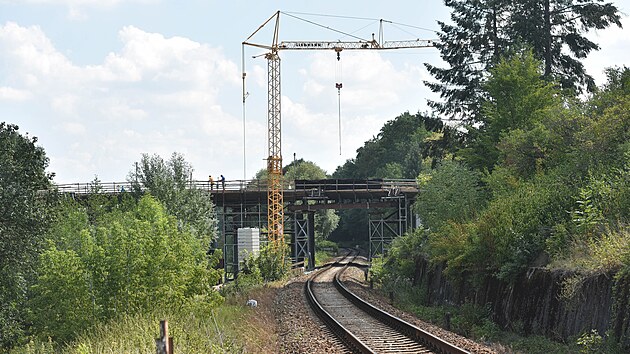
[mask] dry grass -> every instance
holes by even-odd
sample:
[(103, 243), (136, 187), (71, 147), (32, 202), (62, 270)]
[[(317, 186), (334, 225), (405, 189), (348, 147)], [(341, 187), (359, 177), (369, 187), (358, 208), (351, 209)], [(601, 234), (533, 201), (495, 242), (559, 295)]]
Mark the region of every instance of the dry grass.
[[(161, 309), (148, 314), (127, 315), (115, 320), (98, 325), (83, 334), (74, 342), (66, 346), (49, 341), (43, 342), (34, 342), (17, 349), (15, 353), (35, 354), (70, 353), (75, 354), (156, 353), (155, 339), (159, 334), (159, 321), (165, 319), (169, 321), (169, 334), (173, 337), (175, 353), (279, 353), (276, 332), (276, 324), (273, 312), (273, 305), (277, 288), (272, 286), (254, 289), (247, 295), (240, 295), (229, 299), (220, 306), (202, 306), (174, 309)], [(258, 307), (252, 308), (245, 305), (247, 298), (258, 300)]]
[(237, 296), (227, 301), (235, 306), (244, 306), (248, 299), (255, 299), (258, 303), (257, 308), (245, 307), (241, 317), (231, 325), (230, 331), (233, 331), (233, 335), (243, 349), (243, 352), (252, 353), (278, 353), (278, 338), (276, 330), (276, 322), (273, 311), (274, 301), (277, 291), (278, 285), (274, 283), (266, 286), (253, 289), (246, 295)]
[(549, 267), (555, 269), (565, 269), (574, 270), (587, 273), (593, 273), (617, 269), (622, 266), (627, 262), (630, 251), (630, 229), (627, 225), (613, 229), (608, 229), (598, 237), (594, 237), (586, 240), (577, 240), (572, 243), (571, 248), (566, 257), (555, 260), (551, 263)]

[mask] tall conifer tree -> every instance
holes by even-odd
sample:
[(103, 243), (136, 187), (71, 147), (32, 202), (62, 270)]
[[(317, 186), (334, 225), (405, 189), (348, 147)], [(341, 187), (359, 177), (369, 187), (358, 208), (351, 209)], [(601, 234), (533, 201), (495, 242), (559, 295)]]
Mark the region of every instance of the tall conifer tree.
[(584, 35), (591, 29), (604, 29), (614, 24), (621, 27), (619, 10), (611, 3), (606, 3), (602, 0), (589, 1), (585, 0), (525, 0), (516, 2), (510, 22), (510, 34), (514, 41), (520, 41), (532, 47), (537, 58), (544, 63), (544, 76), (549, 79), (558, 81), (563, 88), (573, 89), (579, 92), (585, 89), (592, 91), (595, 87), (594, 79), (586, 71), (580, 60), (585, 58), (592, 50), (599, 50), (599, 46)]
[(451, 17), (453, 24), (438, 22), (441, 30), (438, 34), (440, 41), (437, 45), (443, 59), (449, 66), (445, 68), (424, 64), (438, 82), (424, 82), (432, 91), (439, 93), (442, 101), (429, 101), (429, 105), (438, 113), (450, 118), (461, 119), (470, 122), (479, 122), (479, 107), (484, 94), (481, 88), (486, 79), (488, 70), (497, 63), (499, 57), (517, 47), (528, 46), (533, 49), (534, 56), (544, 63), (544, 77), (560, 82), (562, 87), (580, 91), (594, 88), (593, 78), (587, 74), (581, 61), (592, 51), (600, 49), (597, 44), (584, 36), (588, 31), (594, 29), (604, 29), (614, 24), (621, 27), (619, 9), (615, 6), (602, 0), (526, 0), (515, 2), (504, 0), (445, 0), (445, 5), (452, 8)]
[(438, 82), (424, 82), (433, 91), (440, 94), (441, 102), (429, 100), (428, 104), (439, 114), (454, 119), (462, 119), (468, 121), (476, 121), (483, 92), (481, 88), (488, 70), (496, 62), (508, 42), (505, 34), (504, 24), (509, 14), (509, 2), (504, 0), (445, 0), (445, 5), (452, 8), (451, 16), (452, 24), (438, 21), (441, 30), (438, 34), (439, 40), (436, 46), (440, 52), (442, 58), (450, 67), (442, 68), (426, 63), (426, 67)]

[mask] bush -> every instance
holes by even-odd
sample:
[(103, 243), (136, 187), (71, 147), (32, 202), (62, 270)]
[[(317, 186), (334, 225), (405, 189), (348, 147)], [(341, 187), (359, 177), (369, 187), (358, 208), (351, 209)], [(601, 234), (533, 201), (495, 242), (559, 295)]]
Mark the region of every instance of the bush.
[(483, 191), (480, 187), (481, 175), (477, 172), (469, 169), (461, 163), (447, 160), (442, 162), (439, 167), (427, 175), (421, 175), (418, 183), (422, 193), (418, 194), (414, 208), (420, 217), (423, 226), (432, 230), (438, 230), (446, 221), (464, 221), (472, 218), (484, 203), (485, 197)]
[(318, 240), (316, 244), (316, 250), (319, 251), (330, 251), (334, 253), (337, 253), (339, 247), (337, 243), (333, 241), (327, 240)]
[(260, 270), (262, 277), (265, 281), (272, 281), (279, 280), (285, 277), (290, 269), (290, 264), (286, 258), (288, 251), (288, 245), (284, 245), (277, 247), (271, 244), (267, 244), (261, 248), (260, 253), (255, 262)]
[[(473, 220), (466, 223), (449, 222), (436, 232), (430, 234), (428, 243), (432, 259), (437, 262), (447, 261), (447, 273), (456, 278), (479, 281), (488, 275), (510, 281), (527, 267), (544, 249), (546, 240), (550, 235), (553, 226), (567, 218), (565, 211), (570, 203), (570, 188), (557, 176), (550, 174), (538, 176), (530, 182), (524, 182), (512, 192), (503, 194), (493, 199), (483, 211)], [(464, 275), (470, 273), (475, 274), (473, 278)]]
[(50, 337), (57, 341), (67, 342), (94, 323), (127, 314), (132, 314), (158, 307), (181, 306), (196, 296), (211, 298), (215, 296), (211, 287), (220, 280), (220, 272), (213, 269), (202, 240), (185, 230), (179, 230), (177, 221), (165, 212), (164, 207), (152, 197), (146, 196), (130, 211), (115, 210), (100, 214), (95, 221), (95, 226), (89, 224), (85, 211), (74, 210), (51, 229), (49, 246), (40, 256), (36, 282), (31, 288), (32, 298), (30, 302), (31, 318), (35, 329), (40, 338)]

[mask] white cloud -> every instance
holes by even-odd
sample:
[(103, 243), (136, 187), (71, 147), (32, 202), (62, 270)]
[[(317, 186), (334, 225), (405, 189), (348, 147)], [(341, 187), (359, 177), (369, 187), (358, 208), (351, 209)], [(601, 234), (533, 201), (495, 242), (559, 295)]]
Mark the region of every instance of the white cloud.
[[(344, 86), (340, 91), (343, 109), (371, 111), (388, 107), (401, 105), (410, 91), (418, 92), (425, 70), (419, 62), (413, 64), (405, 63), (402, 69), (394, 65), (386, 56), (376, 52), (363, 52), (343, 53), (340, 63), (329, 53), (318, 53), (314, 57), (313, 61), (308, 70), (300, 72), (307, 80), (304, 86), (305, 94), (312, 96), (318, 96), (325, 94), (336, 93), (335, 83), (340, 80)], [(424, 102), (418, 102), (418, 106)], [(337, 101), (335, 96), (335, 106)]]
[[(56, 172), (58, 182), (90, 181), (96, 173), (104, 181), (121, 180), (143, 153), (158, 154), (166, 158), (174, 151), (183, 153), (204, 179), (210, 174), (223, 174), (228, 178), (242, 178), (243, 146), (243, 122), (241, 118), (241, 75), (236, 64), (226, 58), (222, 50), (182, 37), (166, 37), (159, 33), (150, 33), (131, 25), (119, 30), (120, 48), (112, 48), (97, 64), (79, 65), (60, 52), (39, 27), (23, 27), (11, 22), (0, 28), (0, 66), (13, 68), (2, 85), (29, 93), (30, 105), (23, 104), (24, 116), (36, 116), (45, 111), (46, 116), (38, 119), (37, 127), (53, 126), (58, 128), (35, 131), (51, 159), (50, 170)], [(344, 88), (341, 93), (342, 155), (339, 156), (337, 91), (334, 86), (336, 58), (329, 53), (305, 54), (301, 61), (289, 57), (283, 62), (282, 115), (283, 150), (285, 161), (295, 153), (298, 157), (313, 161), (329, 172), (356, 154), (355, 150), (379, 131), (383, 123), (408, 110), (414, 113), (423, 105), (427, 90), (421, 87), (422, 75), (427, 75), (419, 62), (372, 52), (342, 54)], [(247, 89), (251, 94), (247, 102), (246, 146), (247, 178), (265, 166), (267, 123), (267, 77), (263, 59), (248, 62)]]
[[(347, 159), (354, 157), (357, 149), (379, 132), (384, 123), (407, 111), (415, 113), (425, 107), (425, 99), (432, 93), (422, 85), (422, 80), (428, 75), (419, 60), (406, 61), (415, 57), (394, 57), (374, 51), (341, 53), (342, 74), (340, 78), (335, 56), (325, 52), (319, 52), (314, 55), (309, 55), (304, 68), (299, 68), (293, 73), (285, 67), (284, 81), (288, 81), (287, 75), (298, 75), (302, 85), (301, 96), (283, 89), (282, 108), (284, 155), (289, 157), (295, 151), (299, 157), (312, 160), (331, 173)], [(341, 108), (338, 102), (339, 96), (334, 84), (341, 78), (343, 85), (341, 92)], [(339, 139), (339, 126), (341, 122), (341, 143)]]
[(79, 21), (83, 21), (88, 19), (87, 9), (110, 9), (115, 7), (124, 3), (151, 3), (157, 0), (0, 0), (0, 3), (4, 2), (13, 3), (24, 3), (36, 5), (62, 6), (67, 7), (68, 11), (67, 17), (71, 20)]
[(61, 5), (74, 6), (82, 6), (86, 5), (99, 6), (113, 6), (125, 1), (123, 0), (22, 0), (18, 1), (12, 1), (15, 2), (19, 2), (35, 4)]
[(68, 72), (71, 68), (71, 63), (60, 53), (55, 49), (53, 45), (43, 32), (38, 26), (23, 27), (13, 22), (9, 22), (0, 28), (0, 49), (2, 49), (0, 56), (10, 57), (14, 66), (9, 76), (19, 80), (20, 75), (30, 78), (24, 82), (30, 86), (34, 86), (40, 83), (36, 78), (44, 76), (59, 79), (61, 74)]
[[(218, 98), (227, 91), (239, 93), (240, 83), (237, 65), (225, 58), (221, 50), (181, 37), (167, 38), (160, 34), (147, 32), (132, 26), (125, 27), (119, 31), (122, 48), (106, 55), (100, 64), (83, 66), (74, 63), (59, 51), (38, 26), (24, 27), (14, 23), (8, 23), (0, 27), (0, 66), (12, 68), (5, 80), (9, 85), (0, 87), (0, 99), (21, 102), (28, 100), (34, 104), (23, 104), (22, 109), (31, 116), (37, 116), (38, 126), (53, 126), (61, 129), (43, 129), (39, 131), (40, 141), (52, 142), (45, 147), (51, 158), (51, 171), (57, 172), (57, 179), (65, 182), (64, 172), (76, 179), (77, 174), (88, 180), (97, 174), (105, 179), (124, 179), (120, 172), (139, 159), (141, 153), (158, 153), (165, 157), (176, 151), (184, 153), (195, 163), (228, 165), (234, 158), (230, 152), (242, 144), (240, 119), (236, 118), (221, 105)], [(208, 146), (212, 146), (216, 154), (208, 155)], [(47, 112), (44, 118), (35, 112)], [(213, 140), (211, 144), (200, 144), (204, 141)]]
[(73, 94), (64, 94), (66, 95), (61, 95), (51, 98), (51, 107), (54, 111), (58, 112), (67, 116), (72, 116), (76, 115), (76, 104), (79, 99), (80, 98)]
[(630, 66), (628, 62), (628, 53), (630, 53), (630, 36), (628, 36), (628, 28), (630, 28), (630, 16), (624, 16), (621, 21), (624, 28), (615, 27), (617, 26), (610, 27), (604, 30), (593, 31), (587, 36), (600, 46), (600, 50), (592, 53), (583, 61), (588, 73), (594, 77), (597, 84), (601, 85), (605, 83), (606, 77), (604, 71), (605, 68), (620, 66)]
[(29, 91), (25, 90), (17, 89), (10, 87), (0, 87), (0, 100), (15, 101), (25, 101), (30, 99), (32, 95)]
[(77, 135), (84, 134), (87, 130), (84, 124), (73, 122), (65, 122), (64, 121), (63, 126), (64, 131), (72, 135)]
[(142, 109), (130, 107), (127, 103), (123, 102), (112, 102), (102, 107), (100, 111), (105, 119), (114, 122), (118, 121), (122, 122), (139, 121), (143, 120), (147, 117), (147, 113)]

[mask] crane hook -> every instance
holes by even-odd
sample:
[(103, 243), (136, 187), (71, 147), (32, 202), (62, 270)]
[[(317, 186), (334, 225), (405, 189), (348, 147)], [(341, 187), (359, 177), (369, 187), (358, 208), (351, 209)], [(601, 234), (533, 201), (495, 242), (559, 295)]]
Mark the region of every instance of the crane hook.
[(343, 88), (342, 81), (342, 71), (340, 59), (340, 55), (342, 48), (335, 48), (335, 52), (337, 53), (337, 60), (336, 81), (335, 87), (337, 88), (338, 92), (338, 118), (339, 150), (339, 154), (342, 155), (342, 149), (341, 145), (342, 141), (341, 130), (341, 102), (340, 93), (342, 86)]

